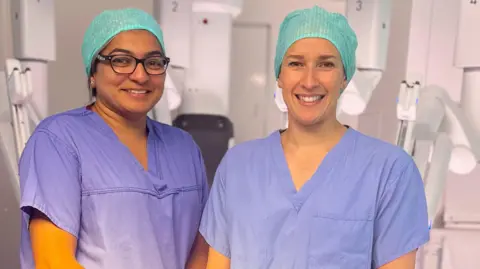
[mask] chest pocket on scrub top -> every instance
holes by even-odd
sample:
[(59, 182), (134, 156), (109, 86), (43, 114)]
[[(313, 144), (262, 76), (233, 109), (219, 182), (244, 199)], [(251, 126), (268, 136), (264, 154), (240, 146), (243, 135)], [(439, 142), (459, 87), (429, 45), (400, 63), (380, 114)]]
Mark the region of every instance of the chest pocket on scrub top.
[(312, 224), (310, 232), (309, 258), (308, 262), (309, 268), (336, 269), (370, 269), (370, 258), (373, 234), (373, 220), (345, 219), (341, 219), (333, 217), (317, 216), (312, 217)]

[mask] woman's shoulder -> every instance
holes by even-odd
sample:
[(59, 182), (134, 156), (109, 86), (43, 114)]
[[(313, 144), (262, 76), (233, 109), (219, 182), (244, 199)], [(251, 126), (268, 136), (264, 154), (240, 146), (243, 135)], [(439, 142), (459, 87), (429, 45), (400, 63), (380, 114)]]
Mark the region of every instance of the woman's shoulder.
[(244, 141), (234, 145), (227, 151), (226, 156), (233, 159), (245, 159), (245, 161), (254, 161), (259, 158), (265, 158), (265, 156), (269, 151), (272, 144), (272, 140), (274, 135), (273, 134), (266, 137), (253, 139), (246, 141)]
[(48, 116), (41, 120), (35, 130), (49, 130), (54, 131), (55, 129), (59, 129), (78, 119), (84, 117), (90, 113), (85, 107), (77, 108), (57, 113)]
[(90, 112), (84, 107), (83, 107), (73, 109), (53, 114), (42, 119), (35, 128), (31, 135), (34, 136), (40, 133), (59, 139), (65, 142), (70, 138), (76, 134), (79, 134), (90, 126), (90, 122), (85, 120)]
[(410, 168), (415, 168), (416, 166), (412, 156), (407, 153), (404, 149), (397, 145), (379, 138), (357, 132), (356, 141), (352, 150), (355, 158), (360, 161), (371, 164), (371, 167), (376, 167), (377, 169), (381, 169), (393, 176), (401, 173)]
[(191, 134), (186, 131), (174, 126), (166, 124), (153, 120), (149, 119), (147, 125), (151, 130), (148, 131), (153, 131), (154, 135), (164, 143), (170, 146), (191, 146), (192, 143), (195, 144), (195, 142)]

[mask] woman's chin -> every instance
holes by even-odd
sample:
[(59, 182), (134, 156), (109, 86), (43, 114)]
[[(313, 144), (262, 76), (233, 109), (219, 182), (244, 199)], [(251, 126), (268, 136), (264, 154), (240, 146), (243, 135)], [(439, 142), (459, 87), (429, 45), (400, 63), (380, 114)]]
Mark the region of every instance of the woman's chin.
[(124, 101), (119, 104), (123, 109), (123, 110), (127, 111), (131, 113), (138, 114), (146, 114), (154, 107), (155, 103), (151, 102), (143, 102), (139, 103), (135, 102), (126, 102)]
[(295, 117), (295, 120), (298, 124), (299, 125), (303, 127), (309, 127), (314, 126), (322, 123), (323, 121), (323, 117), (320, 115), (303, 115)]

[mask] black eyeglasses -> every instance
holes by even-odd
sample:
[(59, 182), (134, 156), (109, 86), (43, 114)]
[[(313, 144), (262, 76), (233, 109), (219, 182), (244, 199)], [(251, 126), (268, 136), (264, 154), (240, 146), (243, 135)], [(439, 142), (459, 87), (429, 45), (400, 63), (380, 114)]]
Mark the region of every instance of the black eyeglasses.
[(143, 59), (139, 59), (135, 57), (128, 55), (100, 55), (100, 54), (95, 57), (101, 61), (109, 61), (112, 68), (116, 73), (123, 74), (132, 74), (136, 69), (139, 63), (142, 64), (146, 72), (150, 75), (161, 75), (165, 73), (170, 62), (170, 58), (163, 56), (157, 55), (148, 57)]

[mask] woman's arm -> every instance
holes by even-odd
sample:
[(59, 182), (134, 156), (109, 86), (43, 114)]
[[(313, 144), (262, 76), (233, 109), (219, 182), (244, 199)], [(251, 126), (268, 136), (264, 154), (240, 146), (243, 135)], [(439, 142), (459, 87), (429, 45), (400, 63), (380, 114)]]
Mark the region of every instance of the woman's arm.
[(214, 249), (210, 247), (208, 257), (207, 269), (230, 269), (230, 259), (221, 254)]
[(29, 240), (22, 240), (21, 245), (25, 260), (35, 262), (35, 269), (63, 269), (67, 268), (78, 269), (82, 268), (75, 260), (77, 239), (80, 228), (81, 202), (81, 180), (78, 159), (74, 150), (49, 130), (43, 130), (40, 126), (30, 138), (22, 154), (19, 164), (19, 172), (21, 192), (22, 196), (20, 201), (23, 218), (22, 233), (30, 235)]
[(36, 269), (61, 269), (65, 268), (74, 269), (85, 269), (75, 260), (76, 245), (77, 241), (75, 237), (59, 228), (54, 224), (42, 213), (36, 210), (35, 210), (31, 217), (30, 228), (30, 235), (33, 255), (36, 266)]
[(200, 233), (198, 233), (195, 239), (188, 263), (187, 264), (186, 269), (205, 269), (207, 265), (208, 254), (208, 250), (209, 246), (208, 245), (203, 237)]
[(394, 261), (388, 263), (380, 267), (379, 269), (415, 269), (416, 257), (416, 253), (417, 251), (415, 250), (394, 260)]
[(426, 200), (423, 183), (419, 172), (413, 160), (410, 157), (406, 162), (398, 161), (399, 166), (393, 170), (380, 195), (378, 203), (377, 214), (375, 218), (374, 229), (373, 260), (374, 268), (383, 269), (414, 269), (415, 263), (416, 250), (429, 241), (429, 232)]
[(209, 196), (204, 209), (200, 226), (200, 232), (209, 245), (207, 269), (230, 269), (230, 253), (229, 230), (227, 208), (227, 197), (228, 197), (226, 185), (227, 171), (226, 167), (228, 151), (218, 166), (215, 176)]

